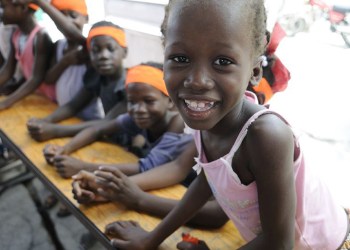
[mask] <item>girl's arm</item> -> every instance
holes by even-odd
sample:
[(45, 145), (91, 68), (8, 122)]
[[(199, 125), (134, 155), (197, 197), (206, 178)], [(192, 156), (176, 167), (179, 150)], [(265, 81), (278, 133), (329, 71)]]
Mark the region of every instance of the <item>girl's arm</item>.
[(22, 99), (31, 93), (34, 92), (43, 81), (49, 62), (52, 50), (52, 43), (50, 38), (48, 34), (44, 31), (39, 31), (36, 36), (35, 41), (34, 49), (35, 53), (35, 57), (32, 76), (31, 78), (26, 80), (26, 82), (22, 84), (19, 88), (6, 99), (2, 102), (3, 108), (7, 108), (11, 106), (18, 101)]
[(86, 39), (82, 34), (80, 30), (63, 14), (48, 2), (49, 1), (43, 0), (33, 0), (32, 2), (38, 5), (41, 9), (47, 13), (54, 22), (56, 26), (62, 33), (66, 38), (73, 41), (77, 41), (80, 44), (85, 45), (86, 41)]
[[(183, 198), (179, 203), (161, 222), (154, 230), (150, 232), (142, 231), (140, 227), (131, 222), (120, 222), (111, 227), (112, 226), (107, 226), (107, 233), (119, 235), (121, 239), (113, 239), (112, 242), (113, 246), (117, 248), (128, 249), (156, 249), (159, 244), (163, 241), (178, 228), (191, 218), (205, 203), (209, 199), (212, 194), (209, 186), (203, 172), (202, 172), (191, 185)], [(124, 226), (118, 226), (122, 224)]]
[(250, 169), (254, 176), (256, 181), (259, 200), (259, 205), (262, 233), (253, 240), (239, 249), (267, 249), (272, 250), (293, 249), (294, 245), (296, 199), (293, 162), (294, 154), (294, 142), (293, 135), (289, 127), (277, 117), (272, 115), (265, 115), (257, 120), (250, 129), (246, 139), (246, 145), (248, 149), (248, 158), (250, 162)]

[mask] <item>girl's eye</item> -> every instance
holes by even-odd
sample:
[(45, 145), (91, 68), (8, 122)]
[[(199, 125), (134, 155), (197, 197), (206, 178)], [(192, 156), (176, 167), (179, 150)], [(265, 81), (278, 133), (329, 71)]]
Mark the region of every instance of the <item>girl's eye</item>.
[(217, 65), (224, 66), (232, 64), (232, 61), (228, 59), (224, 58), (220, 58), (216, 60), (215, 59), (214, 64)]
[(175, 62), (182, 63), (189, 63), (189, 59), (187, 57), (183, 56), (177, 56), (172, 58)]

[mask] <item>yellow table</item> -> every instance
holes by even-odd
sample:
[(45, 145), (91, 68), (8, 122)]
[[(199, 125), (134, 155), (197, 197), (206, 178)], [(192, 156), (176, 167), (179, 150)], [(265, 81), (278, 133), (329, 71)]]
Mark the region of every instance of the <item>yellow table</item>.
[[(16, 153), (20, 155), (22, 159), (34, 172), (52, 192), (56, 194), (59, 198), (71, 211), (101, 242), (107, 248), (112, 249), (109, 243), (109, 239), (103, 234), (105, 226), (110, 223), (117, 220), (134, 220), (139, 222), (141, 226), (148, 230), (152, 230), (160, 221), (160, 219), (144, 214), (128, 210), (121, 204), (115, 203), (108, 203), (89, 205), (80, 205), (73, 198), (71, 184), (71, 180), (61, 178), (57, 173), (54, 168), (47, 164), (43, 156), (42, 151), (45, 144), (52, 143), (60, 145), (64, 145), (70, 138), (61, 138), (42, 143), (37, 142), (30, 137), (26, 128), (26, 123), (29, 118), (34, 117), (43, 117), (52, 112), (57, 106), (43, 97), (36, 95), (31, 95), (26, 98), (7, 110), (0, 111), (0, 126), (2, 136), (4, 140), (11, 144)], [(205, 240), (211, 249), (236, 249), (245, 243), (242, 239), (237, 230), (231, 222), (229, 222), (221, 228), (216, 230), (204, 230), (194, 229), (187, 227), (182, 227), (168, 238), (159, 249), (176, 249), (176, 245), (181, 239), (181, 232), (190, 232), (196, 237)], [(96, 142), (91, 145), (80, 150), (72, 155), (85, 161), (96, 162), (116, 163), (121, 162), (136, 162), (137, 158), (120, 147), (110, 144), (102, 142)], [(171, 187), (151, 192), (157, 195), (170, 198), (181, 198), (186, 189), (180, 185), (176, 185)], [(76, 118), (65, 121), (64, 123), (71, 124), (79, 122)]]

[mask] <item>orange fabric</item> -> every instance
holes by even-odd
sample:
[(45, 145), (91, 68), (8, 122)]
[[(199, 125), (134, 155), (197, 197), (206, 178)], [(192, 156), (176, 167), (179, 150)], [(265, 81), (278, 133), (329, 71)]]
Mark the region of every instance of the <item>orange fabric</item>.
[(89, 50), (90, 48), (91, 39), (97, 36), (109, 36), (116, 40), (118, 44), (122, 47), (126, 48), (127, 47), (126, 42), (125, 32), (121, 29), (115, 27), (109, 26), (99, 26), (101, 27), (96, 27), (91, 29), (87, 38), (87, 46)]
[(268, 81), (264, 78), (263, 77), (257, 86), (253, 86), (254, 91), (257, 93), (259, 92), (264, 94), (265, 96), (265, 103), (269, 101), (272, 97), (273, 96), (273, 92), (270, 85), (269, 85)]
[(126, 81), (125, 83), (126, 87), (131, 83), (144, 83), (156, 88), (166, 95), (168, 96), (168, 94), (163, 77), (163, 71), (154, 67), (146, 65), (139, 65), (129, 69), (126, 77)]
[(37, 10), (39, 9), (39, 6), (34, 4), (30, 3), (28, 6), (32, 9), (36, 11)]
[(89, 15), (88, 14), (87, 8), (85, 0), (52, 0), (51, 3), (53, 6), (59, 10), (70, 10), (75, 11), (85, 16)]

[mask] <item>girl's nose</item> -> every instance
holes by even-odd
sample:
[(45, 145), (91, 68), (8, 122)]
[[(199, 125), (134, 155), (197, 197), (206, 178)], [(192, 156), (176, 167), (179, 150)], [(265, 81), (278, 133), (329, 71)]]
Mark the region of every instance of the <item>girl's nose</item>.
[(214, 82), (212, 78), (211, 77), (209, 70), (202, 66), (198, 65), (192, 69), (190, 73), (186, 79), (183, 85), (187, 88), (191, 88), (195, 90), (208, 90), (213, 88), (214, 86)]

